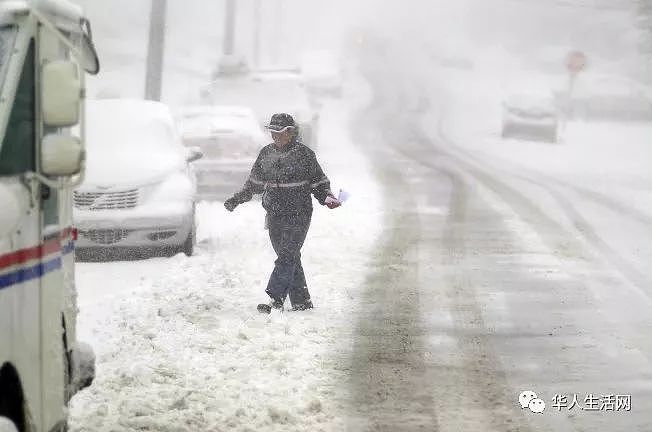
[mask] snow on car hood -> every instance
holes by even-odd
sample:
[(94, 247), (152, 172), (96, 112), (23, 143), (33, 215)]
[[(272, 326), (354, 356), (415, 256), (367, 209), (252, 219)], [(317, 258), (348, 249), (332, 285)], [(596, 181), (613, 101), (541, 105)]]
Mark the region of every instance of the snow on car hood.
[(127, 154), (103, 152), (93, 152), (89, 151), (87, 159), (86, 176), (81, 189), (86, 189), (99, 186), (112, 188), (123, 186), (140, 186), (161, 181), (168, 176), (184, 168), (184, 161), (178, 156), (166, 154), (153, 155), (144, 152), (139, 153)]
[(186, 163), (182, 147), (171, 116), (165, 105), (153, 102), (124, 100), (90, 101), (87, 107), (88, 124), (87, 133), (87, 155), (86, 178), (82, 189), (91, 186), (100, 186), (109, 187), (127, 185), (136, 186), (158, 181), (171, 173), (184, 169)]

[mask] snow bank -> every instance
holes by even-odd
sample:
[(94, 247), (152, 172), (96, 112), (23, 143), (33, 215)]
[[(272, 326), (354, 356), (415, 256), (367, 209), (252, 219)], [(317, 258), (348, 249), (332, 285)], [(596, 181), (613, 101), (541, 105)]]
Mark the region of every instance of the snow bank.
[(337, 353), (350, 350), (350, 335), (355, 321), (356, 299), (366, 273), (367, 258), (380, 228), (379, 208), (380, 195), (360, 154), (353, 148), (347, 135), (347, 106), (332, 106), (323, 111), (324, 131), (328, 131), (317, 154), (332, 182), (335, 194), (341, 185), (352, 195), (342, 208), (332, 211), (317, 205), (302, 256), (315, 310), (258, 315), (255, 304), (267, 300), (264, 289), (275, 258), (264, 227), (264, 213), (258, 201), (242, 205), (229, 214), (220, 203), (201, 202), (197, 209), (199, 246), (196, 256), (147, 260), (147, 277), (132, 276), (132, 286), (126, 286), (124, 277), (117, 282), (119, 294), (111, 294), (111, 272), (133, 272), (135, 263), (79, 264), (78, 279), (81, 300), (80, 333), (89, 335), (97, 354), (97, 377), (93, 386), (77, 395), (71, 403), (71, 431), (122, 431), (131, 430), (192, 431), (207, 430), (268, 431), (343, 430), (347, 375)]

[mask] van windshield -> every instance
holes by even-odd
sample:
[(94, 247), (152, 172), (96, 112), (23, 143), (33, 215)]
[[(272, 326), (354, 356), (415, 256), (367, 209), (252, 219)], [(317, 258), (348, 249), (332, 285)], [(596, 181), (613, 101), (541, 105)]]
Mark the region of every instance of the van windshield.
[[(35, 50), (34, 41), (32, 40), (27, 51), (18, 83), (4, 134), (1, 138), (0, 153), (0, 176), (16, 175), (35, 170), (35, 113), (36, 101), (35, 78)], [(6, 79), (7, 67), (7, 58), (12, 47), (7, 48), (3, 43), (0, 70), (3, 86)], [(13, 47), (13, 39), (9, 41)], [(7, 38), (2, 40), (7, 43)]]
[(8, 67), (9, 59), (14, 46), (17, 30), (15, 26), (4, 26), (0, 28), (0, 86), (4, 86)]

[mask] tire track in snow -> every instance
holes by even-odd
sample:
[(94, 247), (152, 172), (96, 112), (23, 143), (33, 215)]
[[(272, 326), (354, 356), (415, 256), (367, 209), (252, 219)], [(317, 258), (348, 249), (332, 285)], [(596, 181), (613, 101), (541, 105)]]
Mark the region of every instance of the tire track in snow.
[[(636, 286), (640, 294), (646, 297), (648, 301), (652, 301), (650, 294), (647, 290), (652, 284), (651, 280), (626, 259), (621, 256), (603, 239), (570, 201), (548, 184), (553, 183), (571, 190), (603, 206), (646, 226), (652, 226), (652, 217), (631, 207), (626, 206), (617, 201), (597, 192), (543, 175), (538, 175), (542, 180), (523, 175), (515, 175), (514, 177), (538, 186), (548, 192), (552, 198), (556, 201), (582, 237), (597, 253), (602, 258), (634, 285)], [(442, 123), (439, 130), (439, 138), (444, 142), (450, 144), (445, 151), (440, 145), (438, 150), (455, 159), (465, 166), (468, 172), (500, 195), (509, 197), (508, 201), (518, 207), (521, 214), (531, 216), (533, 220), (543, 221), (549, 232), (567, 232), (561, 225), (545, 214), (529, 199), (485, 171), (471, 165), (468, 161), (473, 161), (473, 165), (478, 165), (482, 162), (469, 152), (454, 145), (444, 132)], [(578, 256), (590, 256), (582, 245), (578, 244), (572, 248)], [(455, 150), (450, 149), (454, 146)]]
[[(558, 372), (536, 377), (531, 374), (531, 370), (547, 371), (551, 360), (574, 371), (587, 360), (572, 351), (557, 352), (560, 343), (594, 359), (607, 358), (603, 346), (617, 342), (607, 335), (586, 334), (580, 327), (577, 335), (575, 329), (582, 320), (595, 317), (599, 311), (581, 311), (586, 300), (565, 294), (577, 284), (573, 281), (540, 280), (529, 271), (532, 265), (518, 260), (526, 250), (512, 239), (512, 228), (504, 222), (505, 215), (486, 203), (481, 195), (475, 191), (474, 178), (466, 173), (467, 166), (453, 158), (436, 159), (434, 163), (426, 162), (428, 158), (421, 157), (413, 159), (432, 170), (447, 173), (454, 187), (443, 237), (443, 250), (449, 252), (441, 260), (445, 275), (442, 289), (448, 302), (447, 307), (453, 315), (454, 328), (449, 332), (457, 341), (457, 350), (444, 354), (436, 354), (435, 359), (448, 368), (436, 368), (434, 372), (439, 430), (527, 431), (532, 430), (581, 430), (586, 424), (605, 426), (606, 418), (583, 419), (556, 414), (527, 418), (528, 412), (515, 407), (515, 397), (522, 388), (514, 388), (511, 384), (536, 388), (545, 396), (560, 390), (550, 383), (576, 382), (577, 377), (562, 368)], [(487, 313), (486, 294), (506, 292), (509, 317), (503, 316), (501, 322), (513, 320), (513, 332), (503, 333), (488, 325), (482, 312)], [(552, 327), (554, 316), (578, 317), (565, 323), (565, 327)], [(531, 315), (536, 304), (553, 306), (551, 310), (536, 316)], [(581, 382), (596, 382), (601, 373), (581, 375)], [(519, 301), (516, 293), (526, 288), (532, 297)], [(628, 356), (618, 361), (632, 366), (637, 357)], [(590, 364), (598, 370), (604, 370), (606, 365), (592, 359)], [(422, 146), (432, 146), (432, 142), (423, 136)]]
[[(521, 412), (515, 408), (514, 397), (516, 393), (507, 382), (507, 375), (492, 344), (493, 333), (485, 323), (474, 280), (465, 269), (469, 267), (467, 255), (470, 248), (467, 231), (471, 225), (477, 229), (479, 225), (489, 229), (494, 220), (500, 220), (499, 214), (489, 218), (476, 216), (470, 202), (472, 196), (466, 183), (455, 172), (444, 169), (453, 186), (451, 200), (443, 237), (443, 248), (447, 252), (442, 258), (442, 265), (451, 269), (445, 276), (445, 294), (449, 301), (455, 327), (454, 332), (458, 342), (458, 348), (461, 356), (459, 368), (447, 371), (448, 376), (440, 378), (464, 383), (455, 387), (455, 392), (441, 393), (437, 399), (440, 404), (446, 404), (447, 409), (441, 411), (449, 417), (450, 429), (464, 425), (483, 426), (484, 431), (505, 431), (522, 432), (529, 431), (530, 427)], [(465, 410), (456, 410), (455, 407), (465, 407)], [(487, 209), (482, 203), (483, 213)]]
[[(605, 277), (599, 275), (588, 278), (573, 273), (573, 284), (565, 282), (538, 284), (554, 296), (558, 294), (561, 304), (542, 316), (565, 317), (566, 323), (561, 327), (555, 327), (549, 336), (561, 336), (562, 350), (570, 350), (564, 354), (557, 353), (555, 346), (556, 338), (544, 339), (539, 347), (532, 346), (533, 351), (549, 355), (555, 364), (567, 366), (568, 372), (562, 369), (549, 375), (548, 382), (538, 382), (538, 388), (551, 391), (549, 382), (561, 380), (562, 387), (574, 382), (574, 387), (599, 384), (615, 390), (615, 383), (632, 383), (636, 379), (647, 381), (645, 372), (631, 376), (627, 373), (613, 375), (613, 369), (648, 371), (652, 352), (652, 344), (644, 337), (650, 325), (637, 321), (637, 317), (645, 316), (645, 309), (649, 303), (649, 296), (638, 290), (632, 290), (627, 297), (617, 290), (598, 293), (604, 306), (596, 305), (592, 290), (589, 285)], [(440, 156), (434, 160), (419, 159), (419, 163), (436, 169), (449, 165), (459, 171), (461, 176), (493, 192), (529, 225), (549, 248), (560, 247), (557, 251), (566, 252), (559, 258), (575, 258), (596, 269), (601, 269), (601, 263), (588, 259), (597, 256), (574, 237), (570, 231), (546, 214), (526, 195), (459, 156), (440, 143), (426, 140)], [(550, 430), (568, 429), (585, 430), (605, 427), (614, 428), (618, 424), (624, 428), (649, 426), (649, 420), (642, 414), (622, 421), (606, 418), (558, 417), (545, 419)], [(552, 188), (551, 194), (555, 192), (559, 203), (584, 236), (591, 236), (592, 229), (565, 197)], [(634, 392), (642, 405), (649, 405), (650, 401), (645, 391), (638, 390)], [(603, 330), (587, 328), (584, 322), (604, 322)], [(568, 289), (577, 289), (587, 294), (585, 299), (567, 294)], [(556, 321), (533, 317), (532, 324), (538, 323), (542, 327)], [(537, 286), (536, 280), (529, 282), (523, 277), (522, 287)], [(543, 370), (551, 363), (537, 360), (538, 368)], [(591, 373), (577, 374), (583, 363), (587, 370), (595, 369)], [(627, 307), (630, 313), (624, 315), (617, 309)], [(633, 272), (623, 275), (632, 282)], [(511, 352), (507, 355), (519, 359), (519, 354)], [(614, 350), (621, 350), (620, 356), (614, 356)], [(595, 234), (594, 243), (601, 239)], [(612, 359), (607, 363), (598, 359)]]
[[(465, 170), (495, 192), (504, 197), (520, 213), (530, 220), (532, 226), (538, 226), (538, 222), (543, 222), (543, 229), (539, 226), (538, 231), (545, 231), (544, 239), (548, 240), (555, 250), (565, 250), (572, 256), (588, 259), (592, 254), (582, 245), (577, 242), (569, 241), (574, 236), (556, 221), (544, 213), (528, 198), (503, 182), (467, 162), (464, 158), (468, 158), (474, 161), (474, 165), (480, 163), (477, 158), (462, 150), (456, 149), (455, 153), (465, 154), (463, 158), (447, 150), (443, 152), (465, 166)], [(584, 240), (591, 246), (598, 256), (608, 263), (636, 287), (638, 292), (652, 303), (651, 295), (646, 291), (652, 281), (618, 253), (602, 238), (569, 200), (556, 190), (543, 182), (526, 176), (518, 176), (518, 178), (544, 189), (559, 205)], [(645, 222), (645, 215), (638, 215), (635, 211), (632, 215), (637, 221), (643, 216)], [(621, 206), (613, 207), (614, 202), (608, 204), (613, 208), (626, 209)]]
[[(415, 266), (419, 265), (416, 246), (421, 232), (419, 217), (409, 210), (414, 206), (409, 185), (405, 184), (401, 173), (396, 166), (383, 164), (382, 156), (374, 152), (376, 157), (380, 156), (375, 165), (384, 188), (386, 198), (395, 197), (398, 202), (391, 202), (392, 209), (387, 212), (384, 233), (377, 247), (377, 252), (372, 265), (375, 269), (366, 279), (356, 331), (356, 336), (352, 355), (351, 406), (347, 428), (352, 431), (434, 431), (438, 430), (429, 370), (425, 359), (426, 351), (422, 335), (427, 334), (420, 317), (420, 289)], [(356, 128), (374, 130), (375, 124), (369, 119), (356, 121)], [(372, 145), (379, 144), (368, 137), (358, 136), (357, 140)]]
[[(440, 261), (439, 268), (435, 270), (443, 275), (430, 277), (437, 288), (439, 300), (452, 316), (451, 328), (446, 335), (454, 338), (456, 346), (446, 352), (433, 353), (431, 374), (440, 430), (473, 430), (525, 432), (532, 430), (521, 410), (515, 406), (514, 397), (519, 392), (510, 385), (508, 377), (495, 346), (496, 333), (485, 321), (479, 295), (479, 288), (473, 260), (468, 256), (469, 252), (490, 253), (489, 249), (497, 248), (508, 249), (512, 246), (502, 239), (502, 244), (474, 245), (474, 239), (478, 232), (494, 232), (501, 229), (508, 237), (508, 228), (502, 225), (502, 215), (493, 211), (472, 192), (455, 165), (451, 165), (442, 159), (440, 164), (423, 163), (439, 156), (429, 141), (408, 122), (403, 128), (412, 132), (408, 144), (394, 149), (410, 163), (426, 168), (425, 177), (433, 179), (443, 175), (452, 187), (448, 207), (448, 213), (443, 223), (443, 232), (440, 239), (430, 231), (423, 228), (420, 239), (427, 261)], [(526, 279), (528, 275), (521, 275), (522, 280)], [(430, 329), (431, 335), (437, 331)], [(431, 183), (430, 190), (435, 189)]]
[[(350, 430), (413, 431), (461, 430), (530, 431), (527, 422), (514, 402), (515, 390), (511, 389), (499, 358), (492, 347), (491, 332), (485, 325), (475, 287), (461, 266), (465, 261), (465, 210), (468, 190), (455, 173), (420, 163), (437, 155), (435, 150), (407, 120), (390, 112), (383, 118), (382, 107), (375, 106), (372, 112), (380, 118), (366, 118), (358, 121), (357, 126), (365, 130), (377, 130), (379, 125), (392, 124), (392, 130), (373, 137), (359, 137), (358, 141), (368, 142), (367, 152), (375, 163), (388, 203), (394, 210), (388, 214), (386, 226), (387, 238), (379, 247), (377, 270), (368, 277), (364, 300), (370, 307), (369, 312), (360, 318), (358, 329), (359, 337), (354, 352), (353, 404), (361, 407), (351, 412)], [(418, 187), (406, 181), (415, 167), (426, 167), (423, 179), (450, 181), (455, 189), (450, 205), (453, 209), (447, 221), (438, 220), (436, 216), (415, 212), (414, 194), (418, 195)], [(443, 297), (439, 312), (453, 315), (453, 322), (444, 324), (444, 330), (425, 323), (419, 315), (422, 311), (418, 303), (434, 304)], [(453, 339), (456, 346), (433, 346), (427, 342), (434, 338)], [(431, 273), (441, 271), (431, 267), (442, 259), (441, 266), (449, 268), (443, 281)], [(431, 194), (437, 190), (427, 181), (421, 185)], [(443, 224), (445, 233), (443, 242), (438, 235)], [(405, 374), (404, 367), (412, 371), (411, 375)], [(387, 350), (392, 346), (402, 348), (398, 350)], [(406, 347), (411, 347), (415, 350), (410, 354)]]
[(652, 226), (652, 216), (649, 215), (633, 207), (625, 205), (605, 194), (584, 187), (573, 185), (567, 182), (552, 178), (546, 178), (546, 181), (551, 181), (561, 186), (568, 188), (581, 195), (623, 216), (631, 218), (640, 223), (645, 225)]
[[(634, 207), (626, 205), (619, 201), (603, 193), (581, 186), (575, 185), (567, 181), (564, 181), (549, 175), (537, 173), (538, 180), (530, 176), (507, 173), (517, 178), (537, 184), (544, 188), (549, 188), (548, 184), (554, 184), (571, 190), (589, 200), (594, 202), (623, 216), (645, 225), (652, 226), (652, 216)], [(460, 154), (469, 159), (480, 162), (477, 156), (459, 146), (455, 146), (455, 152)], [(442, 125), (440, 125), (439, 130), (440, 137), (444, 142), (452, 144), (452, 141), (447, 135)], [(509, 166), (515, 169), (523, 169), (512, 162), (500, 158), (501, 163)]]

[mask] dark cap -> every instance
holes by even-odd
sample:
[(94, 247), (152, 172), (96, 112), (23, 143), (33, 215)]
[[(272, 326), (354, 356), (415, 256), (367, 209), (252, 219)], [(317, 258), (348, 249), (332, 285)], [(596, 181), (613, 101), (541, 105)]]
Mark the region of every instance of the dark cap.
[(272, 115), (270, 122), (266, 127), (268, 129), (275, 132), (282, 132), (289, 128), (295, 128), (296, 126), (294, 120), (292, 116), (286, 113), (278, 113)]

